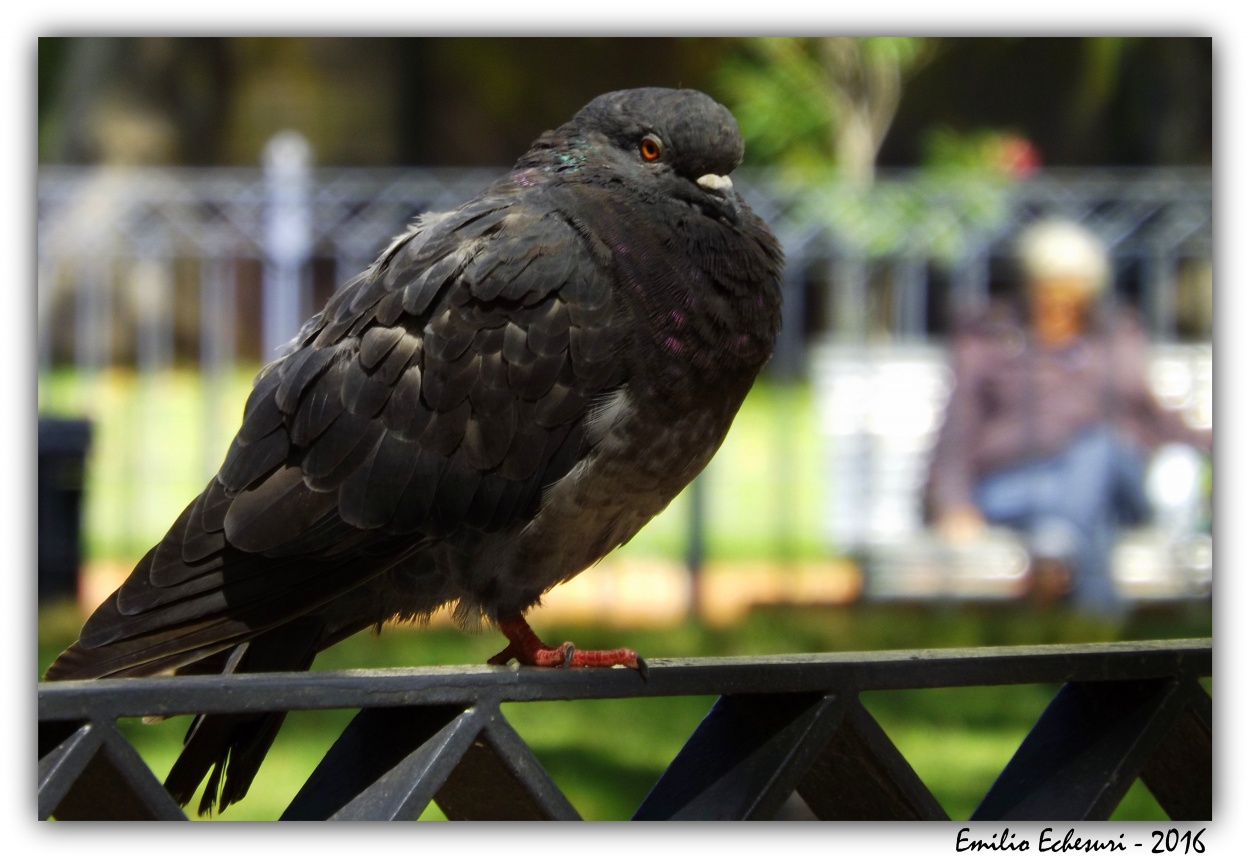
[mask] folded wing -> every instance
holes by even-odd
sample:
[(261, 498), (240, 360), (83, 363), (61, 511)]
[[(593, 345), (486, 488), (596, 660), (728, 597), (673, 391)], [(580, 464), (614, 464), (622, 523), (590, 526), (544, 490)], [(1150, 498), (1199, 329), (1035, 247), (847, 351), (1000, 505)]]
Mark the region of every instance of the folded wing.
[(427, 219), (395, 242), (370, 268), (343, 288), (301, 331), (289, 353), (262, 371), (245, 406), (243, 421), (219, 472), (123, 584), (87, 622), (79, 641), (48, 669), (49, 679), (149, 674), (183, 667), (315, 611), (452, 532), (465, 528), (496, 532), (522, 528), (538, 511), (542, 489), (565, 475), (586, 453), (584, 419), (593, 402), (625, 382), (619, 350), (626, 335), (616, 312), (606, 255), (575, 224), (506, 190), (485, 194), (455, 212)]

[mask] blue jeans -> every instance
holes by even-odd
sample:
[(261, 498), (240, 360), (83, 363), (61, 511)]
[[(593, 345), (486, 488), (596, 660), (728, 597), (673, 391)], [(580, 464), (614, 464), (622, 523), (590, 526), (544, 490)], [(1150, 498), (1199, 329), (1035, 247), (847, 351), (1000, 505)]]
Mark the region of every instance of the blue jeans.
[(1121, 601), (1111, 579), (1110, 556), (1120, 526), (1146, 520), (1150, 509), (1144, 490), (1144, 458), (1138, 450), (1106, 428), (1089, 429), (1057, 455), (993, 473), (977, 484), (975, 501), (987, 521), (1008, 526), (1023, 533), (1035, 556), (1058, 557), (1067, 562), (1074, 578), (1074, 599), (1080, 609), (1102, 614), (1113, 614), (1121, 609)]

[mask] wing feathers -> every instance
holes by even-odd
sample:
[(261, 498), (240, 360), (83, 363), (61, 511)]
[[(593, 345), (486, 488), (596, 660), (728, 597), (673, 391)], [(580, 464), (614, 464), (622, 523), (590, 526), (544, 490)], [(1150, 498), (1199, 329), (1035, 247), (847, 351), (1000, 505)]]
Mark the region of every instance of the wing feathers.
[(281, 384), (277, 387), (275, 401), (281, 412), (289, 415), (295, 412), (305, 389), (326, 367), (336, 354), (336, 350), (332, 348), (306, 348), (297, 352), (281, 367)]
[(449, 215), (427, 218), (335, 296), (301, 331), (296, 349), (262, 371), (245, 407), (242, 425), (219, 472), (113, 597), (87, 622), (81, 639), (49, 672), (49, 678), (141, 674), (205, 662), (215, 672), (221, 659), (212, 656), (325, 605), (432, 540), (461, 528), (517, 531), (537, 513), (543, 489), (568, 472), (587, 451), (581, 426), (589, 403), (624, 381), (617, 349), (622, 321), (613, 309), (610, 284), (581, 234), (563, 220), (540, 217), (517, 202), (482, 198)]
[(244, 416), (237, 438), (238, 442), (243, 445), (249, 444), (263, 438), (282, 425), (282, 413), (273, 399), (273, 394), (282, 381), (278, 373), (270, 372), (258, 379), (245, 405)]
[(382, 415), (383, 422), (387, 429), (408, 440), (416, 440), (421, 438), (432, 419), (434, 414), (421, 397), (422, 385), (422, 372), (420, 366), (414, 365), (407, 368), (392, 387), (392, 394)]
[(280, 425), (263, 437), (251, 443), (243, 443), (236, 437), (219, 472), (219, 481), (231, 492), (238, 492), (263, 477), (285, 461), (290, 451), (289, 433)]
[(405, 440), (394, 434), (384, 433), (375, 445), (366, 461), (342, 483), (338, 495), (339, 512), (343, 520), (360, 529), (380, 528), (390, 522), (405, 488), (411, 479), (420, 449), (419, 443)]
[(224, 520), (224, 534), (230, 545), (245, 552), (262, 553), (276, 549), (298, 538), (306, 529), (333, 509), (334, 499), (332, 494), (314, 491), (305, 483), (303, 473), (298, 467), (288, 466), (279, 470), (257, 486), (239, 493), (234, 499)]

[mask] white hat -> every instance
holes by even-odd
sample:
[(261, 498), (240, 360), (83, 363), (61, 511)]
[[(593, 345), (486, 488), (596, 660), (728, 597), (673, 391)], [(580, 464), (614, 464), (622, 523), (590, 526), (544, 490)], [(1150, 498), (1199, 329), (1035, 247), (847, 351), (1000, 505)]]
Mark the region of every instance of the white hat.
[(1073, 222), (1060, 220), (1048, 220), (1033, 224), (1022, 232), (1018, 241), (1018, 252), (1025, 275), (1031, 281), (1054, 278), (1076, 278), (1088, 284), (1091, 293), (1101, 292), (1107, 284), (1109, 277), (1109, 262), (1106, 247), (1098, 237), (1086, 228)]

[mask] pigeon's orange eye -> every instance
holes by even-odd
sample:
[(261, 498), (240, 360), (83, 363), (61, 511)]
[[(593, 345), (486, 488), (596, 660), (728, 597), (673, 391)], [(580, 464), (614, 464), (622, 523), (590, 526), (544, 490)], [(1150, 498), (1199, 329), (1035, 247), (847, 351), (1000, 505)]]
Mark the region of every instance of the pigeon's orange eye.
[(663, 145), (660, 139), (652, 134), (648, 134), (640, 141), (639, 148), (640, 154), (645, 161), (652, 162), (657, 160), (663, 155)]

